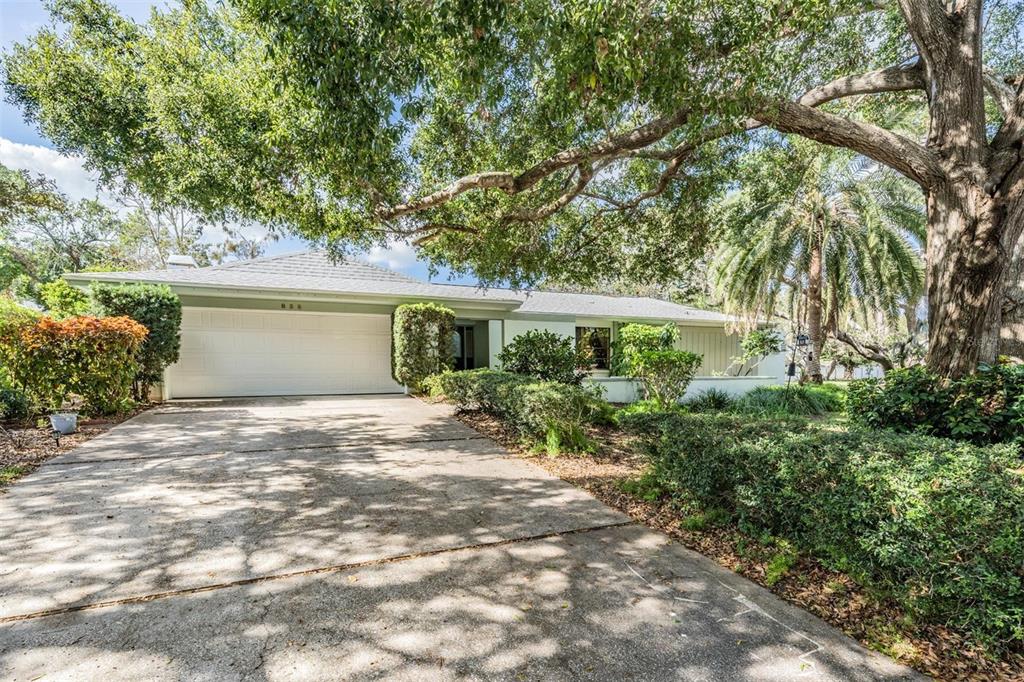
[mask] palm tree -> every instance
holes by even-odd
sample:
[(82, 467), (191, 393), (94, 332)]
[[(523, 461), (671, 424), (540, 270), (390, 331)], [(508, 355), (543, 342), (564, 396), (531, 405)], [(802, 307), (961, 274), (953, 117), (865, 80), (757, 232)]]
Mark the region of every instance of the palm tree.
[(716, 284), (728, 310), (751, 320), (787, 313), (798, 324), (806, 326), (811, 345), (804, 371), (804, 380), (822, 382), (820, 358), (827, 335), (836, 331), (843, 313), (858, 309), (863, 320), (879, 315), (891, 320), (916, 307), (924, 288), (924, 271), (921, 253), (926, 226), (921, 194), (896, 175), (861, 158), (800, 142), (785, 141), (763, 152), (751, 153), (745, 160), (747, 180), (723, 202), (724, 240), (715, 257)]

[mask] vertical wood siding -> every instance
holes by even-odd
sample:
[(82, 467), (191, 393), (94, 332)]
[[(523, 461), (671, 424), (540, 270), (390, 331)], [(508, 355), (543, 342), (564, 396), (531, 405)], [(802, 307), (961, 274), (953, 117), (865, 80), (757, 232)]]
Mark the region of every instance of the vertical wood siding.
[(711, 376), (724, 373), (731, 363), (732, 358), (740, 355), (739, 336), (734, 334), (727, 334), (723, 328), (687, 326), (679, 325), (679, 339), (676, 345), (678, 349), (689, 351), (703, 355), (703, 362), (697, 373), (698, 376)]

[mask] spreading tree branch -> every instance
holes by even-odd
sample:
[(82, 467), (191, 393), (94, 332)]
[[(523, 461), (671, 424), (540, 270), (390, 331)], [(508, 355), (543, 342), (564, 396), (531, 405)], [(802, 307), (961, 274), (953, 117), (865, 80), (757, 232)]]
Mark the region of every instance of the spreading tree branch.
[[(850, 148), (892, 167), (926, 187), (942, 174), (937, 161), (927, 149), (908, 139), (881, 128), (817, 110), (820, 105), (850, 96), (923, 89), (926, 85), (922, 65), (916, 61), (854, 76), (848, 76), (809, 90), (794, 102), (766, 102), (754, 116), (735, 123), (717, 125), (670, 149), (657, 149), (653, 146), (690, 122), (691, 111), (685, 107), (591, 145), (567, 149), (551, 156), (517, 174), (509, 171), (486, 171), (465, 176), (428, 195), (391, 206), (373, 196), (378, 202), (376, 217), (384, 222), (440, 206), (469, 191), (498, 189), (512, 196), (534, 188), (542, 179), (575, 165), (575, 182), (554, 199), (533, 210), (520, 210), (507, 215), (506, 220), (531, 222), (542, 220), (561, 210), (578, 197), (587, 196), (615, 206), (613, 210), (629, 210), (663, 193), (678, 174), (688, 156), (703, 144), (722, 137), (767, 125), (783, 132), (792, 132), (828, 144)], [(628, 200), (619, 200), (586, 191), (597, 171), (612, 162), (628, 158), (644, 158), (665, 163), (665, 167), (652, 188)]]
[(870, 361), (875, 362), (882, 366), (885, 371), (893, 370), (894, 366), (891, 360), (885, 355), (881, 346), (867, 342), (861, 343), (854, 337), (845, 331), (836, 329), (835, 334), (835, 338), (839, 341), (847, 345), (859, 355)]
[(875, 125), (850, 119), (803, 105), (798, 102), (781, 102), (767, 105), (757, 117), (767, 125), (781, 132), (797, 134), (803, 137), (832, 146), (843, 147), (864, 155), (892, 168), (911, 179), (926, 190), (945, 175), (936, 155), (923, 146), (907, 138)]

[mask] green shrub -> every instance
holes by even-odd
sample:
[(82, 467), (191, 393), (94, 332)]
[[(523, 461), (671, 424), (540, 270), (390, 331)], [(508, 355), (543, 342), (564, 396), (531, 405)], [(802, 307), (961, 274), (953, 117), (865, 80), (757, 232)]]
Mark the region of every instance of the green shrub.
[(733, 408), (736, 400), (732, 395), (720, 389), (713, 388), (709, 388), (702, 391), (696, 396), (686, 401), (683, 405), (689, 410), (693, 412), (716, 412), (727, 411)]
[(453, 362), (452, 338), (455, 332), (455, 314), (450, 308), (431, 303), (401, 305), (396, 308), (393, 318), (393, 345), (392, 366), (394, 379), (416, 393), (424, 389), (423, 381), (429, 376), (451, 369)]
[(1024, 644), (1024, 489), (1019, 448), (1012, 445), (978, 446), (951, 440), (881, 431), (831, 430), (799, 420), (762, 419), (729, 415), (689, 415), (676, 412), (638, 417), (631, 426), (643, 435), (651, 463), (652, 486), (705, 509), (725, 509), (747, 532), (777, 536), (901, 603), (913, 616), (924, 621), (950, 625), (994, 647)]
[(494, 414), (499, 414), (502, 406), (503, 387), (510, 385), (521, 385), (532, 381), (529, 377), (502, 371), (482, 368), (468, 371), (451, 371), (428, 377), (423, 383), (433, 397), (443, 397), (461, 410), (477, 409)]
[(91, 307), (91, 301), (86, 293), (73, 287), (61, 278), (39, 286), (39, 294), (50, 316), (56, 319), (65, 319), (69, 317), (79, 316), (89, 314)]
[(933, 433), (935, 425), (940, 423), (950, 401), (946, 388), (941, 381), (922, 365), (908, 368), (889, 371), (883, 379), (871, 378), (850, 382), (847, 398), (847, 407), (851, 419), (863, 425), (905, 431), (918, 431), (924, 433)]
[(841, 398), (832, 391), (816, 386), (759, 386), (746, 393), (736, 401), (733, 407), (734, 411), (747, 414), (809, 416), (818, 416), (842, 410)]
[(27, 394), (23, 391), (10, 386), (0, 386), (0, 419), (19, 419), (31, 416), (31, 406)]
[(600, 390), (597, 386), (584, 387), (556, 382), (537, 382), (520, 385), (506, 385), (502, 392), (506, 395), (503, 410), (507, 418), (531, 441), (543, 443), (550, 455), (563, 451), (576, 452), (592, 449), (592, 444), (585, 431), (585, 426), (603, 420), (606, 404), (601, 397)]
[(641, 382), (646, 399), (653, 400), (663, 407), (676, 406), (684, 395), (688, 386), (702, 362), (703, 356), (686, 351), (678, 350), (649, 350), (635, 354), (630, 361), (633, 375)]
[(19, 305), (8, 297), (0, 295), (0, 418), (11, 419), (29, 417), (32, 409), (30, 398), (25, 391), (17, 386), (10, 371), (10, 362), (3, 360), (19, 346), (18, 335), (20, 330), (35, 323), (41, 317), (37, 312)]
[(671, 349), (678, 338), (678, 327), (674, 324), (667, 324), (663, 326), (658, 326), (635, 323), (631, 323), (622, 326), (618, 331), (616, 340), (612, 343), (611, 352), (610, 372), (614, 376), (633, 377), (632, 359), (640, 353), (647, 351), (667, 350)]
[(684, 405), (664, 406), (653, 400), (638, 400), (622, 407), (615, 412), (614, 419), (615, 423), (619, 424), (628, 423), (634, 423), (636, 420), (643, 419), (645, 415), (651, 414), (661, 416), (659, 415), (676, 410), (682, 411), (688, 408)]
[(613, 409), (601, 398), (601, 389), (595, 386), (587, 387), (557, 382), (538, 382), (527, 376), (487, 369), (447, 372), (429, 378), (424, 382), (435, 396), (443, 396), (460, 410), (479, 409), (503, 419), (531, 443), (543, 444), (550, 453), (586, 450), (592, 445), (584, 429), (589, 424), (604, 423), (610, 420)]
[(147, 400), (151, 384), (161, 382), (164, 369), (178, 360), (180, 348), (181, 304), (179, 297), (166, 285), (137, 284), (108, 284), (92, 283), (91, 293), (99, 311), (106, 316), (126, 316), (143, 325), (149, 331), (137, 356), (138, 370), (133, 382), (133, 392), (137, 400)]
[(22, 326), (33, 323), (41, 317), (40, 313), (20, 305), (7, 296), (0, 294), (0, 335), (9, 331)]
[(583, 369), (588, 363), (586, 357), (576, 349), (574, 340), (545, 330), (531, 330), (513, 338), (498, 355), (502, 371), (528, 376), (541, 381), (552, 381), (567, 384), (580, 384), (587, 373)]
[(847, 411), (854, 422), (873, 428), (886, 428), (904, 432), (914, 432), (966, 440), (978, 443), (1011, 442), (1024, 443), (1024, 365), (1001, 364), (992, 366), (982, 365), (976, 373), (954, 381), (944, 382), (922, 366), (890, 371), (881, 379), (869, 379), (851, 382), (847, 398)]
[(59, 321), (44, 317), (32, 324), (20, 326), (0, 336), (0, 362), (7, 368), (13, 387), (24, 392), (32, 404), (47, 409), (56, 409), (72, 394), (81, 395), (91, 412), (108, 413), (120, 410), (128, 404), (133, 377), (137, 374), (136, 355), (148, 332), (144, 326), (127, 317), (77, 317)]

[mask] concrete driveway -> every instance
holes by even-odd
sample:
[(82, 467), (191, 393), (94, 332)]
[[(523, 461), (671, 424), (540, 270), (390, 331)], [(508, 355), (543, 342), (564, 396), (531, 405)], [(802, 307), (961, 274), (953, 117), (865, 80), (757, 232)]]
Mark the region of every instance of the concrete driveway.
[(54, 459), (0, 496), (0, 680), (139, 680), (536, 679), (835, 680), (911, 679), (914, 673), (866, 650), (826, 624), (605, 506), (587, 494), (514, 457), (449, 417), (445, 408), (398, 396), (210, 401), (167, 406), (141, 415), (67, 455)]

